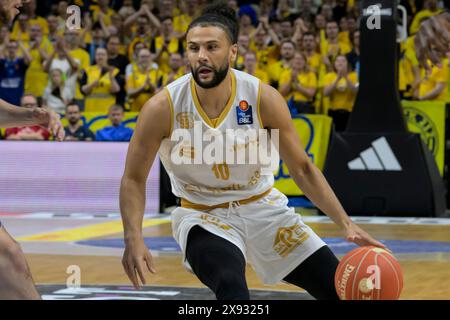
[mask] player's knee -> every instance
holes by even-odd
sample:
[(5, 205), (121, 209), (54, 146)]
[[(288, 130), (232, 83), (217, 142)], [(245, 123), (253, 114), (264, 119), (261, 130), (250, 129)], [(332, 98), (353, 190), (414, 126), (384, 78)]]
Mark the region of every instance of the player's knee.
[(25, 260), (23, 252), (20, 245), (16, 242), (11, 242), (6, 245), (0, 252), (1, 257), (0, 260), (0, 274), (8, 274), (12, 272), (12, 271), (23, 274), (27, 276), (29, 274), (29, 270)]
[(248, 288), (246, 283), (245, 276), (240, 273), (233, 270), (224, 269), (217, 272), (216, 290), (215, 291), (217, 299), (222, 300), (247, 300), (250, 298)]

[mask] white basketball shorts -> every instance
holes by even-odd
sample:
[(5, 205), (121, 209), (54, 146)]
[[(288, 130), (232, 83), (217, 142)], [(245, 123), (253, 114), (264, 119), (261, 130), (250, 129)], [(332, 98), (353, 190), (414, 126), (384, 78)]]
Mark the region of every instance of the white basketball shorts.
[(193, 226), (198, 225), (206, 230), (235, 244), (242, 252), (247, 262), (249, 262), (259, 277), (265, 284), (272, 285), (278, 283), (314, 252), (326, 244), (314, 231), (303, 222), (300, 215), (295, 213), (294, 209), (287, 206), (288, 198), (274, 187), (267, 196), (248, 204), (238, 205), (234, 203), (227, 209), (218, 208), (208, 211), (201, 211), (180, 207), (174, 210), (172, 214), (172, 224), (173, 236), (180, 246), (183, 254), (183, 261), (186, 268), (191, 272), (193, 272), (185, 256), (188, 233)]

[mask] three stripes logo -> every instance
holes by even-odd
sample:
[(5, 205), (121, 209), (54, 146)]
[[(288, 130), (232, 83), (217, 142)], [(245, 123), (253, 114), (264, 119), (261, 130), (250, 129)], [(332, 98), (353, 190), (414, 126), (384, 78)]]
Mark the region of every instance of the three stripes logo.
[(385, 137), (382, 137), (372, 142), (372, 146), (360, 153), (360, 157), (353, 160), (348, 163), (348, 169), (356, 171), (402, 171), (402, 168)]

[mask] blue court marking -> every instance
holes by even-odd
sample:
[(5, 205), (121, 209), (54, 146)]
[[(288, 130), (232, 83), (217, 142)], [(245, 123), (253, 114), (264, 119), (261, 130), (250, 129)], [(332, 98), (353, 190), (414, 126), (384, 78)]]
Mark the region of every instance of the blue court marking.
[[(396, 254), (415, 254), (438, 253), (443, 253), (450, 252), (450, 242), (423, 241), (411, 240), (379, 240)], [(149, 249), (164, 252), (180, 252), (180, 248), (176, 242), (172, 237), (146, 237), (145, 242)], [(350, 243), (341, 238), (322, 238), (336, 255), (345, 254), (358, 246), (356, 244)], [(123, 239), (119, 238), (114, 239), (92, 240), (79, 241), (75, 244), (91, 246), (114, 248), (124, 248), (124, 244)]]

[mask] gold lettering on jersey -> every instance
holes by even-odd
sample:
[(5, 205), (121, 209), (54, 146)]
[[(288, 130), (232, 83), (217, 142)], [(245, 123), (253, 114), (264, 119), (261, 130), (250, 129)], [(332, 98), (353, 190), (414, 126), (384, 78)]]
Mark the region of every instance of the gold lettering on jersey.
[(212, 168), (212, 170), (214, 173), (216, 178), (219, 179), (224, 180), (228, 180), (230, 176), (230, 173), (229, 166), (225, 163), (221, 164), (214, 164)]
[[(193, 113), (181, 112), (176, 115), (176, 119), (180, 127), (173, 130), (170, 140), (178, 144), (172, 148), (177, 152), (171, 152), (171, 162), (176, 165), (196, 164), (211, 165), (225, 163), (230, 165), (239, 164), (253, 164), (262, 166), (261, 175), (272, 175), (279, 165), (278, 142), (279, 138), (278, 129), (271, 130), (270, 137), (266, 129), (249, 128), (245, 130), (241, 128), (235, 129), (228, 128), (224, 130), (208, 128), (204, 125), (202, 121), (194, 121)], [(194, 146), (195, 150), (193, 160), (186, 157), (180, 157), (179, 151), (180, 145), (187, 145)]]
[(186, 157), (192, 159), (194, 159), (195, 155), (195, 148), (191, 146), (187, 145), (188, 146), (181, 146), (179, 152), (179, 154), (181, 158)]
[(301, 226), (297, 224), (289, 227), (283, 227), (278, 229), (273, 247), (273, 248), (281, 257), (285, 257), (289, 255), (292, 251), (309, 238), (309, 234), (303, 230)]
[(181, 112), (176, 115), (176, 120), (179, 124), (181, 129), (190, 129), (194, 127), (194, 114), (191, 112)]
[(230, 230), (231, 228), (230, 226), (222, 223), (221, 222), (219, 218), (211, 216), (206, 214), (202, 214), (201, 216), (201, 220), (202, 218), (204, 224), (210, 224), (215, 225), (224, 230)]
[(257, 185), (260, 179), (261, 175), (260, 171), (255, 171), (254, 175), (250, 178), (248, 185), (249, 187)]
[(187, 192), (200, 192), (202, 191), (201, 187), (195, 185), (189, 184), (185, 184), (184, 187)]
[(237, 184), (232, 184), (227, 186), (219, 188), (213, 187), (206, 187), (206, 190), (211, 192), (218, 193), (222, 193), (226, 191), (232, 191), (241, 190), (245, 188), (245, 185)]
[(232, 150), (234, 152), (236, 152), (243, 149), (246, 151), (251, 147), (258, 147), (259, 145), (259, 141), (257, 140), (253, 140), (246, 143), (241, 144), (237, 143), (233, 145)]
[(206, 186), (204, 187), (190, 184), (186, 184), (185, 183), (184, 188), (186, 192), (203, 192), (207, 191), (215, 193), (222, 193), (226, 191), (230, 191), (241, 190), (245, 188), (246, 187), (245, 185), (237, 184), (233, 184), (223, 187), (220, 188), (216, 187), (212, 187)]

